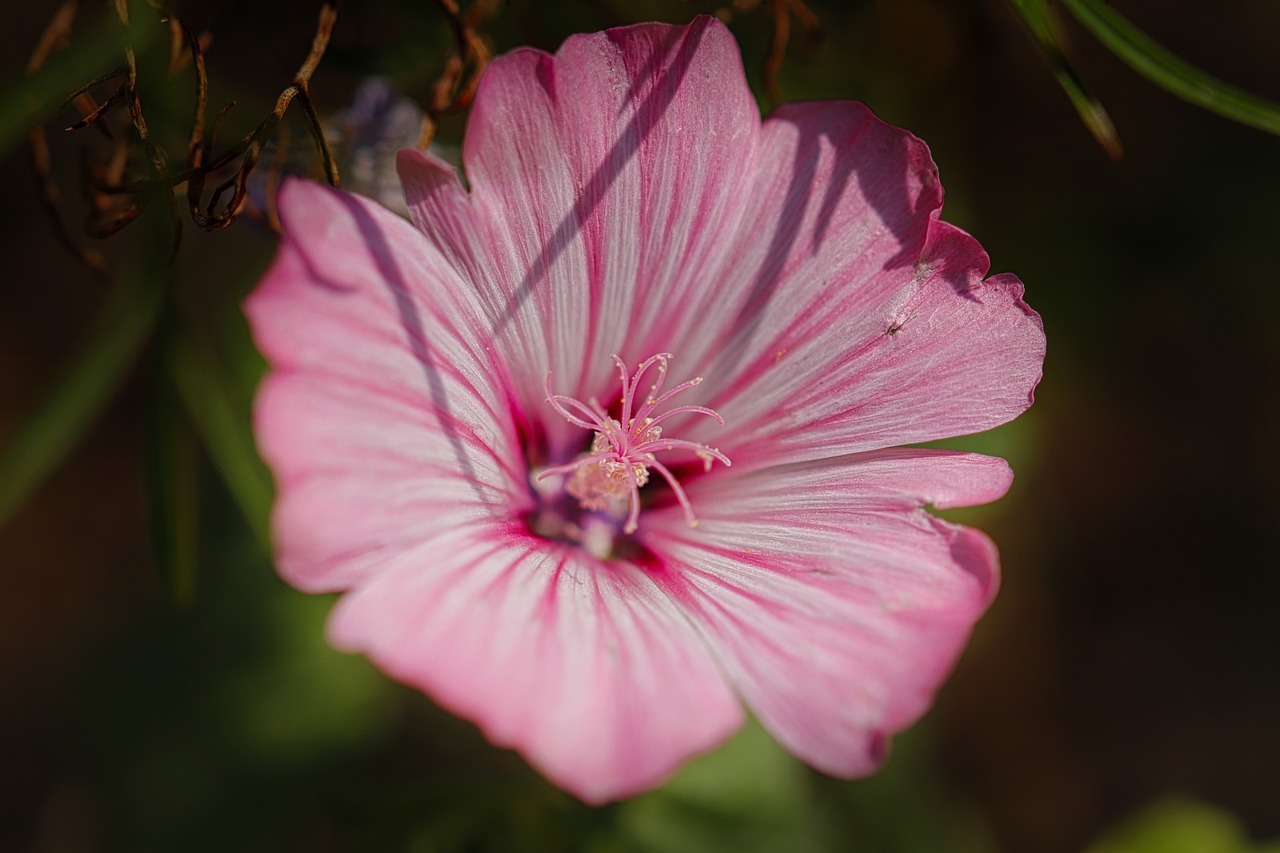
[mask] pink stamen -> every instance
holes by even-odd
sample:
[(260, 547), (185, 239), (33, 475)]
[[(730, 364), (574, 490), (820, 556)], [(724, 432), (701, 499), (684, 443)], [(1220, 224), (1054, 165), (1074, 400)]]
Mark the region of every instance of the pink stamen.
[[(730, 460), (718, 450), (695, 442), (661, 437), (660, 423), (675, 415), (686, 414), (707, 415), (723, 426), (725, 420), (711, 408), (695, 405), (678, 406), (651, 417), (656, 408), (677, 394), (702, 383), (701, 377), (696, 377), (660, 394), (671, 353), (660, 353), (641, 362), (630, 376), (622, 359), (615, 353), (612, 358), (619, 371), (622, 390), (619, 419), (613, 420), (594, 397), (586, 403), (574, 398), (552, 393), (548, 372), (545, 387), (549, 404), (570, 423), (596, 433), (591, 452), (567, 464), (546, 469), (538, 475), (537, 480), (554, 475), (569, 475), (566, 490), (587, 509), (620, 511), (624, 499), (628, 505), (622, 532), (630, 534), (637, 530), (640, 508), (639, 488), (649, 480), (648, 469), (653, 467), (671, 487), (691, 528), (698, 523), (684, 489), (667, 466), (657, 461), (654, 454), (661, 451), (684, 450), (697, 454), (709, 471), (714, 459), (731, 466)], [(636, 394), (644, 377), (656, 364), (657, 374), (639, 408), (635, 408)]]

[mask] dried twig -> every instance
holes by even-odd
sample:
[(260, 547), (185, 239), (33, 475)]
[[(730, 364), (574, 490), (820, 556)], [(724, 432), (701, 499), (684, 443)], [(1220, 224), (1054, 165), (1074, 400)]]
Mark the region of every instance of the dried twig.
[[(310, 51), (289, 86), (277, 98), (274, 109), (251, 133), (217, 156), (213, 153), (218, 131), (233, 103), (222, 108), (205, 131), (209, 84), (203, 55), (210, 40), (207, 34), (199, 37), (178, 18), (163, 19), (170, 29), (170, 76), (191, 65), (195, 76), (196, 94), (184, 170), (172, 172), (164, 151), (154, 141), (143, 111), (136, 53), (131, 45), (125, 47), (124, 65), (83, 85), (70, 96), (83, 116), (66, 129), (70, 130), (94, 126), (115, 141), (113, 156), (105, 163), (87, 158), (82, 166), (82, 188), (90, 210), (84, 232), (95, 239), (111, 236), (135, 220), (156, 196), (165, 195), (173, 224), (172, 262), (180, 246), (182, 215), (175, 191), (182, 182), (187, 184), (187, 206), (196, 225), (207, 230), (228, 226), (245, 205), (248, 177), (291, 103), (298, 99), (330, 183), (338, 185), (338, 171), (307, 89), (329, 42), (336, 19), (334, 6), (323, 6)], [(41, 190), (42, 202), (57, 238), (86, 266), (102, 277), (109, 277), (102, 256), (78, 245), (71, 237), (58, 210), (59, 194), (53, 180), (47, 139), (42, 128), (37, 128), (29, 138), (34, 168)], [(68, 43), (71, 25), (83, 0), (65, 0), (42, 36), (28, 65), (32, 71), (40, 67), (51, 51)], [(115, 138), (106, 119), (121, 104), (128, 104), (129, 124), (147, 162), (146, 176), (126, 176), (130, 139)], [(207, 179), (239, 160), (233, 175), (215, 187), (207, 205), (200, 204)], [(104, 102), (97, 104), (89, 91), (112, 80), (122, 80)], [(122, 26), (129, 26), (128, 0), (113, 0), (115, 14)]]
[[(230, 106), (224, 107), (216, 120), (209, 139), (199, 146), (199, 135), (194, 129), (189, 153), (190, 167), (184, 176), (188, 181), (188, 198), (190, 213), (199, 226), (208, 230), (224, 227), (232, 222), (243, 205), (247, 192), (247, 178), (259, 159), (265, 145), (294, 99), (300, 99), (309, 128), (320, 154), (327, 179), (334, 187), (340, 183), (336, 164), (309, 96), (308, 84), (326, 48), (336, 20), (336, 9), (326, 4), (322, 9), (310, 52), (294, 77), (292, 84), (281, 93), (271, 114), (231, 151), (214, 161), (208, 162), (216, 129)], [(244, 157), (235, 174), (215, 187), (204, 211), (199, 210), (205, 178), (240, 155)], [(206, 97), (203, 80), (203, 60), (197, 58), (200, 52), (194, 40), (189, 39), (193, 53), (193, 64), (197, 65), (199, 101)], [(233, 194), (219, 212), (219, 202), (228, 190)], [(204, 109), (199, 103), (197, 108), (202, 118)]]
[[(763, 81), (769, 100), (775, 105), (781, 102), (782, 96), (778, 80), (791, 34), (791, 16), (795, 15), (811, 39), (820, 35), (822, 28), (820, 18), (801, 0), (772, 0), (773, 34), (769, 52), (765, 58), (763, 69)], [(752, 12), (764, 4), (764, 0), (733, 0), (730, 6), (718, 9), (715, 15), (727, 23), (736, 13)]]
[[(173, 241), (170, 254), (170, 264), (175, 259), (181, 243), (182, 225), (180, 209), (169, 181), (169, 173), (164, 152), (152, 140), (142, 109), (137, 83), (137, 65), (135, 52), (131, 45), (127, 45), (125, 50), (128, 73), (129, 105), (134, 128), (142, 145), (156, 186), (162, 188), (169, 208), (173, 230)], [(128, 0), (115, 0), (116, 12), (123, 26), (128, 26)], [(135, 204), (144, 207), (148, 200), (145, 196)], [(134, 213), (127, 221), (131, 221), (138, 215)]]
[(774, 0), (774, 32), (770, 50), (765, 59), (764, 66), (764, 82), (770, 101), (774, 104), (779, 103), (782, 99), (778, 78), (790, 33), (790, 17), (787, 0)]
[[(33, 170), (40, 195), (41, 206), (56, 240), (76, 259), (97, 278), (109, 282), (111, 275), (104, 258), (99, 252), (86, 248), (73, 239), (63, 220), (59, 207), (60, 193), (53, 178), (48, 141), (43, 127), (38, 126), (29, 133), (28, 141)], [(40, 69), (55, 48), (60, 49), (68, 42), (72, 26), (81, 4), (80, 0), (65, 0), (58, 9), (38, 42), (26, 68), (30, 74)]]
[[(65, 128), (68, 131), (77, 130), (95, 123), (112, 108), (129, 96), (129, 88), (128, 83), (122, 83), (107, 100), (100, 105), (93, 106), (80, 120)], [(110, 136), (106, 123), (99, 123), (99, 127)]]
[(188, 41), (194, 40), (201, 54), (207, 52), (212, 40), (211, 34), (207, 32), (201, 34), (197, 39), (182, 20), (176, 17), (169, 17), (163, 20), (168, 26), (170, 34), (170, 61), (168, 71), (168, 76), (173, 79), (191, 63), (194, 57), (187, 49)]
[(425, 150), (434, 136), (440, 117), (461, 112), (469, 107), (483, 72), (490, 58), (489, 52), (475, 30), (484, 9), (479, 3), (474, 4), (464, 18), (455, 0), (435, 0), (449, 22), (453, 31), (455, 48), (446, 61), (442, 73), (433, 86), (431, 96), (424, 114), (419, 147)]
[(811, 37), (816, 36), (821, 30), (820, 20), (806, 5), (802, 0), (773, 0), (774, 32), (770, 51), (765, 59), (763, 74), (766, 91), (772, 103), (776, 105), (782, 101), (782, 95), (778, 79), (791, 31), (791, 14), (795, 15)]
[(268, 165), (266, 178), (267, 186), (264, 217), (268, 226), (274, 233), (281, 233), (282, 225), (276, 204), (276, 200), (281, 179), (287, 159), (291, 141), (288, 124), (281, 124), (277, 133), (276, 144), (271, 161)]

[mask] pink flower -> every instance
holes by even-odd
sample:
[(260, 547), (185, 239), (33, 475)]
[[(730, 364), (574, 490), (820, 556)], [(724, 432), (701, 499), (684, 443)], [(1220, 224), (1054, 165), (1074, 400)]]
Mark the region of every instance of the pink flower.
[(1014, 276), (985, 278), (989, 259), (972, 237), (938, 219), (943, 192), (925, 144), (852, 102), (790, 103), (761, 122), (730, 33), (712, 18), (685, 27), (646, 25), (571, 38), (555, 56), (521, 49), (493, 62), (474, 101), (463, 152), (467, 181), (433, 155), (403, 150), (398, 163), (414, 226), (365, 199), (297, 181), (286, 185), (279, 204), (286, 234), (276, 262), (246, 306), (254, 334), (271, 367), (255, 408), (259, 443), (279, 482), (274, 521), (280, 573), (303, 591), (343, 593), (330, 620), (331, 639), (476, 723), (494, 743), (515, 748), (551, 780), (590, 803), (643, 792), (740, 727), (746, 706), (789, 751), (824, 772), (850, 778), (876, 769), (888, 739), (924, 713), (997, 586), (997, 552), (983, 533), (939, 520), (926, 509), (980, 504), (1002, 496), (1012, 477), (1002, 459), (897, 446), (994, 428), (1026, 409), (1041, 372), (1044, 335)]

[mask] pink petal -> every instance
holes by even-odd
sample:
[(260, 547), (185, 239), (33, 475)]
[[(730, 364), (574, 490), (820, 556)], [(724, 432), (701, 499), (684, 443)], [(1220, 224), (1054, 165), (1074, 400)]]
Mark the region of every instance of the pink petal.
[(601, 563), (585, 556), (580, 549), (541, 542), (519, 528), (494, 527), (483, 531), (465, 531), (398, 556), (390, 570), (338, 602), (330, 627), (335, 645), (366, 652), (383, 670), (426, 691), (451, 711), (475, 721), (495, 744), (514, 747), (551, 780), (588, 802), (597, 803), (633, 795), (657, 784), (692, 755), (718, 744), (740, 725), (742, 712), (702, 640), (642, 569), (625, 562)]
[[(727, 432), (700, 420), (687, 438), (724, 447), (740, 465), (808, 459), (981, 431), (1009, 420), (1028, 406), (1045, 350), (1039, 319), (1021, 300), (1021, 285), (1010, 275), (982, 281), (990, 264), (975, 240), (936, 219), (943, 195), (926, 145), (853, 102), (798, 103), (780, 108), (761, 128), (732, 38), (719, 22), (701, 17), (688, 28), (648, 25), (571, 38), (555, 56), (525, 49), (496, 60), (483, 80), (468, 127), (464, 158), (471, 190), (465, 191), (452, 167), (428, 155), (404, 151), (399, 164), (414, 220), (477, 290), (514, 376), (508, 392), (528, 412), (542, 411), (542, 379), (551, 370), (559, 393), (609, 400), (615, 388), (608, 354), (618, 351), (631, 363), (661, 350), (676, 353), (674, 381), (699, 373), (708, 379), (699, 400), (726, 415)], [(552, 417), (550, 441), (561, 450), (581, 437)]]
[(646, 25), (569, 38), (555, 56), (523, 49), (494, 60), (483, 78), (468, 125), (463, 156), (471, 194), (465, 193), (451, 167), (428, 155), (402, 152), (399, 167), (414, 220), (476, 287), (499, 329), (499, 340), (512, 361), (525, 369), (512, 391), (523, 404), (541, 411), (543, 378), (550, 369), (558, 391), (576, 397), (607, 396), (617, 389), (609, 354), (620, 353), (630, 364), (694, 335), (722, 299), (707, 283), (714, 272), (734, 266), (739, 221), (746, 206), (760, 122), (732, 36), (719, 22), (703, 16), (686, 28)]
[(925, 711), (996, 589), (997, 555), (983, 534), (936, 519), (922, 505), (952, 506), (992, 500), (1006, 490), (1011, 476), (1003, 460), (966, 454), (906, 449), (859, 455), (840, 460), (784, 466), (745, 475), (696, 480), (688, 490), (701, 522), (692, 530), (676, 508), (652, 510), (642, 519), (641, 538), (657, 557), (657, 581), (703, 631), (744, 700), (767, 729), (792, 753), (825, 772), (847, 777), (873, 772), (884, 756), (888, 736), (909, 726)]
[(881, 122), (865, 106), (847, 101), (784, 105), (765, 122), (751, 208), (734, 251), (738, 263), (714, 280), (736, 322), (719, 330), (709, 321), (706, 339), (671, 344), (672, 351), (700, 353), (696, 370), (707, 377), (701, 401), (725, 416), (726, 430), (700, 421), (686, 438), (716, 444), (742, 465), (818, 458), (981, 431), (1010, 420), (1028, 406), (1041, 373), (1045, 342), (1038, 316), (1022, 301), (1022, 285), (1011, 275), (983, 280), (990, 262), (975, 239), (936, 219), (943, 195), (926, 145), (906, 132)]
[(279, 202), (286, 233), (275, 265), (245, 306), (256, 342), (272, 366), (255, 406), (255, 428), (262, 453), (276, 474), (279, 494), (273, 517), (280, 571), (293, 583), (308, 590), (340, 589), (361, 581), (399, 550), (426, 541), (458, 525), (518, 511), (529, 499), (519, 446), (507, 404), (497, 396), (493, 376), (501, 370), (484, 349), (483, 328), (454, 272), (410, 225), (370, 201), (300, 181), (286, 185)]

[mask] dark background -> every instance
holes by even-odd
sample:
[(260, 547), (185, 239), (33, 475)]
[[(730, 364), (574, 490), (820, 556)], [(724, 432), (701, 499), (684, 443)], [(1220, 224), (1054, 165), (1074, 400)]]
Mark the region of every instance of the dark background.
[[(198, 452), (199, 554), (194, 601), (177, 607), (151, 549), (144, 454), (159, 369), (152, 345), (82, 441), (0, 532), (0, 850), (228, 850), (729, 849), (1074, 851), (1108, 837), (1113, 850), (1144, 851), (1141, 826), (1190, 820), (1255, 841), (1280, 838), (1280, 563), (1275, 542), (1280, 525), (1280, 336), (1276, 331), (1280, 140), (1196, 109), (1140, 78), (1078, 27), (1067, 25), (1075, 67), (1112, 113), (1126, 154), (1113, 164), (1086, 132), (1010, 7), (996, 0), (810, 3), (825, 28), (816, 42), (796, 26), (780, 79), (784, 98), (855, 97), (929, 142), (948, 191), (947, 218), (978, 235), (998, 271), (1016, 271), (1045, 323), (1050, 352), (1034, 409), (1011, 426), (955, 444), (1009, 457), (1018, 480), (1001, 503), (955, 515), (985, 528), (1002, 547), (1004, 588), (932, 714), (900, 740), (885, 772), (870, 781), (837, 783), (800, 768), (753, 728), (652, 796), (594, 811), (545, 785), (514, 756), (488, 747), (473, 729), (322, 641), (327, 601), (285, 588), (207, 455)], [(110, 293), (52, 240), (22, 145), (0, 160), (0, 448), (58, 379)], [(211, 109), (236, 98), (226, 138), (246, 132), (268, 109), (307, 51), (319, 5), (305, 2), (178, 4), (196, 31), (210, 31)], [(177, 323), (211, 339), (245, 412), (258, 369), (236, 307), (272, 256), (271, 232), (247, 218), (213, 235), (189, 226), (171, 277)], [(366, 74), (387, 74), (404, 94), (424, 101), (449, 49), (449, 33), (433, 3), (367, 0), (346, 5), (312, 89), (322, 114), (343, 107)], [(1115, 0), (1115, 7), (1175, 52), (1234, 84), (1280, 101), (1280, 6), (1241, 0), (1213, 4)], [(510, 1), (484, 28), (497, 52), (525, 43), (553, 50), (567, 34), (645, 19), (684, 22), (714, 4)], [(100, 246), (114, 270), (139, 269), (168, 250), (167, 216), (161, 205)], [(79, 152), (101, 144), (86, 131), (65, 139), (70, 109), (49, 123), (64, 213), (75, 232), (84, 211), (76, 186)], [(190, 107), (190, 77), (159, 75), (152, 104), (156, 136), (181, 160)], [(23, 3), (0, 34), (0, 79), (14, 87), (51, 10)], [(759, 86), (773, 18), (769, 5), (733, 16), (752, 84)], [(77, 33), (108, 16), (106, 4), (89, 4)], [(462, 121), (445, 121), (439, 139), (457, 143)]]

